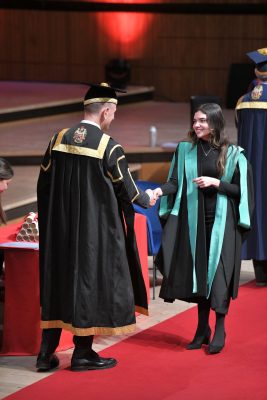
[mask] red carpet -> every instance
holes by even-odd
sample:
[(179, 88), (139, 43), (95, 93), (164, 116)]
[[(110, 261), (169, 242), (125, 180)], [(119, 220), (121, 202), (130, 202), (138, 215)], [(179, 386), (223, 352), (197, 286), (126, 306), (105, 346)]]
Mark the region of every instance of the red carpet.
[(226, 323), (227, 336), (226, 341), (226, 346), (222, 353), (215, 355), (208, 355), (203, 349), (194, 351), (187, 351), (184, 347), (194, 334), (196, 319), (196, 308), (191, 309), (134, 336), (101, 352), (102, 356), (113, 356), (119, 360), (118, 366), (110, 370), (75, 373), (67, 369), (59, 371), (48, 377), (5, 398), (12, 400), (51, 400), (58, 399), (71, 400), (75, 399), (84, 400), (98, 399), (125, 400), (261, 400), (267, 400), (267, 288), (257, 288), (253, 282), (240, 288), (239, 299), (231, 303), (230, 313)]

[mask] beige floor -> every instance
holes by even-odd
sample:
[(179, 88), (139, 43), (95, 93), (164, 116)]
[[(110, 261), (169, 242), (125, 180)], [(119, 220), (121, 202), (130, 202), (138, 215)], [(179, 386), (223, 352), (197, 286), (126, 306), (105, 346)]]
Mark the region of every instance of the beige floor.
[[(2, 399), (8, 395), (15, 392), (20, 389), (48, 376), (55, 372), (45, 373), (37, 373), (35, 367), (35, 361), (36, 357), (29, 356), (27, 357), (13, 357), (0, 357), (0, 399)], [(180, 301), (176, 301), (174, 304), (164, 303), (163, 300), (158, 298), (159, 286), (156, 286), (156, 300), (151, 300), (150, 307), (150, 315), (147, 317), (141, 315), (137, 317), (137, 329), (135, 334), (151, 327), (195, 305)], [(129, 335), (125, 336), (107, 337), (97, 337), (94, 342), (94, 348), (96, 351), (100, 351), (120, 341), (127, 339)], [(240, 285), (250, 280), (254, 279), (254, 274), (252, 264), (249, 260), (242, 263)], [(60, 360), (60, 368), (62, 369), (69, 366), (72, 352), (72, 350), (62, 352), (58, 353)], [(148, 259), (151, 265), (151, 258)], [(116, 359), (116, 354), (112, 354)], [(193, 337), (194, 332), (192, 332)]]

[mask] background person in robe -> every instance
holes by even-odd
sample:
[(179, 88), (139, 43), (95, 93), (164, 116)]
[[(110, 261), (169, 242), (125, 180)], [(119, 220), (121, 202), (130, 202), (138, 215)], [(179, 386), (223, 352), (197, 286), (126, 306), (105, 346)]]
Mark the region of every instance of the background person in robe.
[(40, 284), (42, 315), (41, 326), (43, 330), (41, 347), (36, 366), (39, 370), (48, 370), (59, 365), (59, 360), (54, 353), (58, 345), (62, 328), (72, 332), (75, 346), (71, 361), (71, 369), (75, 371), (110, 368), (116, 365), (116, 360), (112, 358), (102, 358), (91, 349), (94, 335), (119, 335), (135, 331), (135, 310), (147, 315), (147, 296), (138, 254), (134, 231), (134, 211), (132, 203), (136, 202), (145, 208), (156, 203), (147, 193), (137, 188), (132, 178), (122, 147), (106, 134), (115, 115), (117, 104), (116, 91), (104, 83), (99, 85), (92, 85), (84, 97), (84, 119), (72, 128), (63, 130), (54, 136), (50, 142), (41, 166), (37, 190), (40, 243)]
[[(224, 134), (224, 119), (220, 105), (211, 103), (200, 106), (194, 115), (193, 128), (189, 133), (188, 141), (180, 142), (176, 150), (169, 173), (168, 182), (154, 191), (155, 197), (162, 196), (160, 211), (161, 217), (166, 219), (162, 240), (162, 245), (156, 260), (156, 264), (163, 275), (163, 280), (160, 295), (165, 301), (171, 302), (175, 299), (198, 303), (198, 324), (193, 341), (186, 348), (190, 350), (201, 348), (202, 344), (209, 344), (209, 353), (219, 353), (225, 345), (225, 316), (228, 312), (231, 297), (237, 297), (241, 264), (240, 260), (242, 236), (250, 227), (250, 211), (252, 207), (252, 193), (251, 172), (243, 153), (235, 146), (230, 144)], [(210, 344), (211, 330), (209, 323), (210, 308), (216, 312), (216, 323), (214, 335)]]
[(263, 48), (246, 54), (256, 63), (255, 74), (257, 78), (257, 83), (251, 91), (240, 98), (236, 107), (236, 117), (238, 133), (238, 144), (245, 149), (246, 155), (252, 166), (255, 194), (255, 208), (252, 219), (252, 231), (248, 238), (245, 242), (242, 251), (242, 259), (252, 259), (253, 262), (257, 286), (267, 286), (267, 180), (267, 48)]
[(0, 223), (5, 223), (6, 219), (4, 211), (2, 207), (1, 198), (1, 194), (8, 189), (8, 186), (12, 179), (14, 174), (13, 170), (9, 162), (3, 158), (0, 158)]
[[(2, 223), (6, 223), (6, 218), (5, 213), (2, 207), (1, 196), (2, 193), (8, 189), (8, 186), (12, 179), (14, 174), (13, 170), (11, 166), (8, 161), (3, 158), (0, 158), (0, 226)], [(3, 271), (4, 254), (3, 250), (0, 250), (0, 276), (2, 275)]]

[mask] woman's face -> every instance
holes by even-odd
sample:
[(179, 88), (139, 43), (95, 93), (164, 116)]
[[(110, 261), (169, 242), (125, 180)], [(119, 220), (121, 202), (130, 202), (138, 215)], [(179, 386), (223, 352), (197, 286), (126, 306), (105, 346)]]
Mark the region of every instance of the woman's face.
[(196, 134), (199, 139), (208, 140), (210, 136), (210, 131), (211, 131), (208, 123), (206, 114), (202, 113), (201, 111), (197, 111), (194, 115), (193, 124), (193, 128)]
[(8, 186), (11, 181), (11, 179), (6, 180), (4, 179), (0, 179), (0, 193), (5, 192), (3, 191), (7, 190)]

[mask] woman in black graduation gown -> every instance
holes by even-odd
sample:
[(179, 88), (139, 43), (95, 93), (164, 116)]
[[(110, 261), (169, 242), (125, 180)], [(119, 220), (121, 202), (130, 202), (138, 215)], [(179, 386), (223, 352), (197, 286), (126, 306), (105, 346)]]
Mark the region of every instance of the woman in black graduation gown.
[[(241, 264), (240, 253), (244, 233), (250, 229), (250, 217), (253, 206), (253, 195), (251, 171), (241, 148), (230, 144), (224, 133), (224, 119), (221, 108), (217, 104), (209, 103), (201, 106), (194, 115), (193, 128), (188, 135), (188, 140), (178, 144), (170, 169), (168, 180), (164, 185), (154, 191), (155, 196), (163, 196), (161, 200), (160, 215), (165, 221), (161, 248), (156, 260), (157, 266), (164, 276), (159, 296), (172, 303), (175, 299), (198, 303), (198, 325), (192, 342), (188, 344), (187, 349), (199, 349), (204, 344), (209, 344), (209, 353), (219, 353), (224, 346), (226, 334), (224, 323), (231, 299), (237, 297)], [(210, 344), (211, 330), (209, 323), (210, 308), (216, 312), (216, 324), (213, 338)]]

